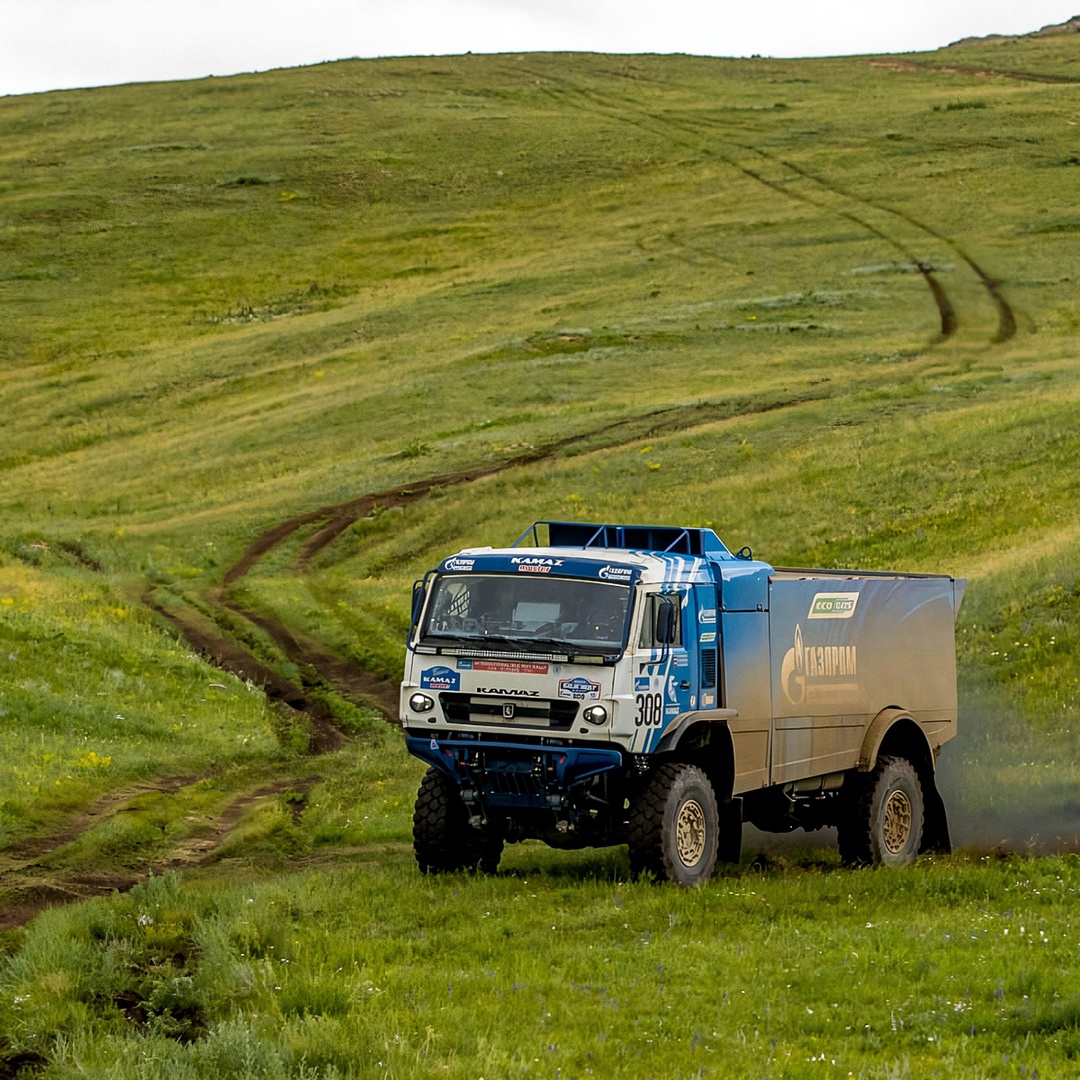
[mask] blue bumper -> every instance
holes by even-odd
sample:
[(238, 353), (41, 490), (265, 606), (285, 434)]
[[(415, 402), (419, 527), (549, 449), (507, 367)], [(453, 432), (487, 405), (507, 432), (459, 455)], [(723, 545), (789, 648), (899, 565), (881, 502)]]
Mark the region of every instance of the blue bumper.
[(601, 773), (624, 768), (624, 756), (615, 749), (583, 747), (551, 747), (495, 741), (458, 740), (452, 737), (442, 739), (406, 737), (406, 745), (411, 753), (443, 772), (465, 789), (477, 792), (488, 806), (512, 808), (549, 808), (572, 788)]

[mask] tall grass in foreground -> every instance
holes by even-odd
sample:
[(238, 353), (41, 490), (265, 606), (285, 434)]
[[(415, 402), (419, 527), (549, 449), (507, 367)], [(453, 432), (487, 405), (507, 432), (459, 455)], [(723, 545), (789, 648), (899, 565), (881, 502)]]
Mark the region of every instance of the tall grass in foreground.
[(1080, 1053), (1080, 1000), (1072, 988), (1080, 958), (1080, 860), (933, 862), (912, 871), (842, 872), (831, 857), (811, 854), (780, 872), (742, 867), (693, 892), (625, 882), (619, 860), (588, 853), (557, 858), (529, 844), (511, 853), (505, 873), (491, 879), (418, 879), (406, 853), (385, 855), (378, 864), (255, 884), (183, 886), (173, 874), (153, 879), (124, 897), (44, 914), (31, 929), (22, 950), (0, 969), (0, 1019), (5, 1055), (38, 1054), (52, 1076), (468, 1077), (493, 1076), (730, 1077), (1069, 1076)]

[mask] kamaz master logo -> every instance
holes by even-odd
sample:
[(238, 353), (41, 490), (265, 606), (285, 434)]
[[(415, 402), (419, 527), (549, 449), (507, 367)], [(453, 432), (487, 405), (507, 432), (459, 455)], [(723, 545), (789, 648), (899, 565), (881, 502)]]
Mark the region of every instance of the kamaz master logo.
[(552, 569), (563, 565), (563, 559), (536, 557), (515, 557), (510, 560), (518, 572), (549, 573)]
[(859, 592), (848, 592), (846, 593), (817, 593), (813, 598), (808, 615), (808, 619), (848, 619), (854, 614), (859, 596)]

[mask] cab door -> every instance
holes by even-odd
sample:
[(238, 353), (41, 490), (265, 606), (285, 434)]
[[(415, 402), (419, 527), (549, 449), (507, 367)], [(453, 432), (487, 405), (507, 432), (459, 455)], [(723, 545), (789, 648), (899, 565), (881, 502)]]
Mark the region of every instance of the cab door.
[(667, 725), (680, 714), (696, 707), (698, 697), (696, 656), (685, 646), (688, 640), (692, 641), (696, 608), (692, 591), (686, 587), (671, 587), (665, 591), (643, 594), (643, 606), (634, 653), (635, 731), (631, 747), (632, 752), (644, 753), (654, 749)]

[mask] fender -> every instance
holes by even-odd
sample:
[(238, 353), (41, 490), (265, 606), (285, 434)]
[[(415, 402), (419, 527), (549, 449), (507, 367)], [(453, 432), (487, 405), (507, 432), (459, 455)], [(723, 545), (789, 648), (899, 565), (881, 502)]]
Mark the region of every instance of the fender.
[(663, 735), (654, 752), (659, 753), (667, 752), (675, 750), (682, 738), (692, 725), (697, 722), (717, 722), (722, 723), (738, 717), (738, 711), (730, 708), (715, 709), (694, 711), (681, 714), (672, 720), (665, 730)]
[(935, 759), (935, 755), (928, 739), (920, 726), (909, 713), (897, 706), (890, 706), (881, 710), (868, 726), (865, 733), (856, 767), (861, 772), (871, 772), (876, 766), (880, 747), (887, 733), (899, 722), (906, 721), (919, 731), (925, 743), (928, 759), (933, 770)]

